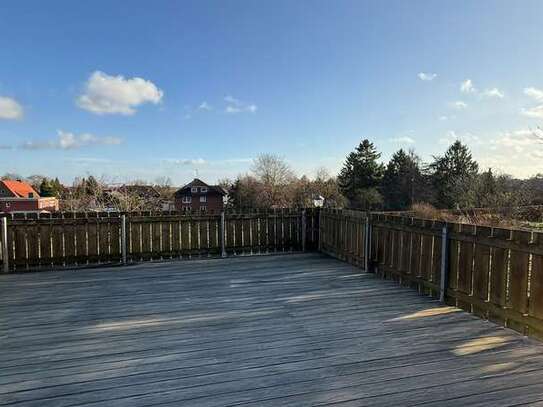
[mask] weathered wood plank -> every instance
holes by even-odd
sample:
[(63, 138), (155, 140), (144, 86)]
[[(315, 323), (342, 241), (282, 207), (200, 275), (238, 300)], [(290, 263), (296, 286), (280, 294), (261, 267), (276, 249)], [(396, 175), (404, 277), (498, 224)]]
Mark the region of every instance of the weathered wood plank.
[[(422, 403), (453, 405), (453, 397), (466, 401), (510, 404), (514, 401), (533, 400), (535, 389), (543, 383), (542, 345), (509, 331), (480, 320), (389, 281), (383, 281), (348, 264), (316, 254), (244, 257), (216, 260), (140, 264), (110, 272), (106, 269), (0, 276), (0, 285), (11, 287), (0, 300), (0, 321), (10, 334), (2, 336), (3, 350), (0, 354), (0, 403), (29, 407), (53, 405), (138, 406), (168, 404), (175, 405), (215, 406), (219, 405), (300, 406), (328, 403), (344, 405), (414, 405)], [(524, 386), (530, 398), (520, 399), (520, 392), (503, 392)]]

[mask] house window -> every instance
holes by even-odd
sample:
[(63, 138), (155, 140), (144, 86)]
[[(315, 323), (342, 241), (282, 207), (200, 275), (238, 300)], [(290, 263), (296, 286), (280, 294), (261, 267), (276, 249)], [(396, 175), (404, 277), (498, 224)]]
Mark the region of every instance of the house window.
[(182, 203), (191, 203), (191, 201), (192, 201), (190, 196), (183, 196), (182, 199)]
[(206, 187), (201, 187), (200, 190), (202, 193), (206, 193), (208, 192), (208, 188)]
[(191, 187), (191, 192), (193, 193), (197, 193), (198, 191), (198, 187)]
[(200, 206), (200, 211), (203, 212), (207, 212), (207, 206)]
[(10, 203), (7, 203), (6, 201), (5, 206), (7, 208), (11, 207), (10, 206)]
[(204, 202), (203, 203), (207, 202), (207, 196), (200, 196), (200, 202)]

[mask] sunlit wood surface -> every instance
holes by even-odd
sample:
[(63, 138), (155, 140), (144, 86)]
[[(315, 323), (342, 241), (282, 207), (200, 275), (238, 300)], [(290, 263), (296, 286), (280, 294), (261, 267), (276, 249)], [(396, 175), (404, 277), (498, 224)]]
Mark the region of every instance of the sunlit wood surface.
[(0, 276), (0, 405), (31, 406), (265, 406), (393, 406), (427, 405), (440, 406), (499, 406), (543, 403), (543, 344), (417, 294), (414, 290), (364, 274), (351, 265), (317, 254), (303, 254), (149, 263), (123, 268), (103, 268)]

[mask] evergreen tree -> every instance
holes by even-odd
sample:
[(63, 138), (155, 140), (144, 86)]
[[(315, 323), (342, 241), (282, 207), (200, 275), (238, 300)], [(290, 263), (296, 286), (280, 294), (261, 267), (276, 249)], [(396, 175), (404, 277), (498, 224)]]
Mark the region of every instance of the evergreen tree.
[(41, 183), (40, 186), (39, 190), (40, 196), (45, 197), (54, 197), (56, 196), (54, 188), (50, 180), (44, 178)]
[(382, 192), (385, 203), (385, 208), (392, 210), (404, 210), (410, 207), (414, 203), (422, 200), (422, 194), (425, 182), (420, 166), (420, 159), (412, 150), (408, 153), (401, 149), (393, 155), (386, 168), (382, 183)]
[(478, 164), (472, 157), (472, 155), (468, 147), (457, 140), (450, 146), (442, 157), (434, 157), (434, 161), (429, 165), (432, 172), (432, 180), (433, 186), (436, 192), (436, 201), (437, 206), (445, 208), (454, 208), (460, 205), (460, 201), (457, 193), (460, 188), (471, 185), (478, 173)]
[(365, 138), (355, 150), (348, 155), (341, 171), (338, 177), (338, 182), (342, 192), (347, 198), (351, 202), (351, 206), (367, 209), (371, 209), (379, 206), (382, 202), (382, 198), (378, 190), (383, 174), (385, 168), (378, 161), (381, 155), (370, 141)]

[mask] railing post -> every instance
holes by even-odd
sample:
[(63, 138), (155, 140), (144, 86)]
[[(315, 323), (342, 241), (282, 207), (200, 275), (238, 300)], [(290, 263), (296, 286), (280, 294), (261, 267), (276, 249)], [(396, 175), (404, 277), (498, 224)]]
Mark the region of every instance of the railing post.
[(365, 254), (364, 259), (365, 264), (364, 265), (365, 272), (369, 272), (370, 263), (371, 249), (371, 232), (370, 219), (368, 214), (366, 215), (365, 228), (364, 251)]
[(7, 217), (2, 217), (1, 220), (1, 224), (2, 244), (3, 266), (3, 272), (8, 274), (9, 270), (9, 260), (8, 241), (7, 228), (8, 222)]
[(306, 211), (304, 208), (301, 213), (301, 235), (302, 251), (305, 252), (306, 250), (306, 237), (307, 239), (306, 232)]
[(323, 221), (322, 223), (323, 216), (323, 212), (324, 208), (320, 208), (318, 218), (318, 251), (321, 252), (322, 252), (322, 248), (323, 230)]
[(225, 245), (225, 236), (226, 232), (225, 217), (225, 212), (221, 210), (221, 223), (220, 227), (221, 233), (221, 256), (223, 257), (227, 257), (227, 255)]
[(127, 243), (126, 222), (126, 215), (124, 214), (122, 215), (121, 216), (121, 244), (122, 262), (123, 264), (127, 264)]
[(440, 296), (439, 301), (443, 303), (445, 302), (445, 299), (448, 281), (449, 264), (448, 253), (449, 242), (448, 239), (448, 228), (446, 224), (442, 229), (442, 237), (441, 260), (440, 288)]

